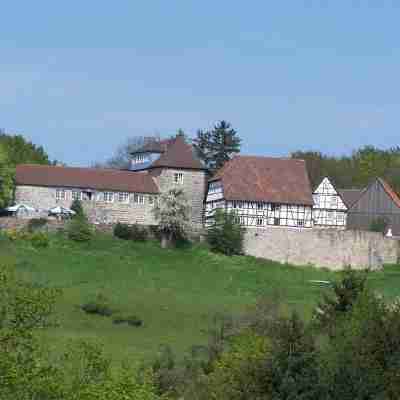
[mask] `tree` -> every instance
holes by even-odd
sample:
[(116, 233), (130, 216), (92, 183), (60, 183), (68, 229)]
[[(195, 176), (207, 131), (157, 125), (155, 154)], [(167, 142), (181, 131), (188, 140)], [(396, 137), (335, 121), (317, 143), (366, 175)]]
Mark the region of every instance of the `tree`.
[(223, 120), (215, 125), (211, 131), (206, 131), (198, 130), (196, 139), (193, 139), (193, 144), (199, 156), (203, 161), (206, 166), (212, 172), (219, 170), (225, 163), (231, 159), (233, 155), (240, 152), (241, 139), (238, 136), (236, 131), (232, 128), (230, 123)]
[(243, 254), (243, 244), (245, 229), (240, 224), (235, 213), (229, 213), (221, 209), (217, 209), (214, 215), (214, 220), (212, 225), (207, 230), (207, 241), (212, 251), (219, 252), (228, 256), (235, 255)]
[(51, 163), (47, 154), (41, 146), (37, 146), (30, 142), (20, 135), (10, 135), (0, 130), (0, 207), (3, 208), (12, 202), (14, 193), (14, 183), (15, 169), (16, 165), (25, 163), (42, 164), (49, 164)]
[(158, 223), (158, 228), (161, 235), (161, 244), (163, 248), (174, 246), (180, 240), (185, 238), (189, 224), (189, 209), (186, 198), (183, 191), (180, 189), (172, 189), (167, 192), (162, 194), (153, 210), (155, 218)]
[(71, 210), (75, 212), (75, 216), (78, 217), (84, 217), (85, 214), (84, 213), (83, 207), (81, 201), (77, 199), (74, 199), (71, 205)]

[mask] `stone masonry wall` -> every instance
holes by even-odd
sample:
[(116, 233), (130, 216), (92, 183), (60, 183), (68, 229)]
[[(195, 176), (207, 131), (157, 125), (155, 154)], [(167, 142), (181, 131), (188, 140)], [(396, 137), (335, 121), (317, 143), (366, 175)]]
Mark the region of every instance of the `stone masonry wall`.
[[(118, 222), (133, 224), (135, 223), (145, 225), (154, 225), (155, 221), (152, 213), (153, 205), (149, 201), (150, 195), (144, 194), (144, 204), (134, 203), (132, 193), (130, 197), (129, 203), (120, 203), (116, 197), (112, 203), (105, 202), (97, 199), (97, 193), (93, 193), (93, 200), (83, 200), (82, 205), (90, 222), (95, 223), (105, 223), (110, 224)], [(56, 200), (56, 188), (33, 186), (23, 186), (21, 185), (16, 187), (16, 193), (15, 195), (16, 203), (24, 203), (38, 209), (48, 209), (57, 206), (70, 207), (72, 203), (71, 188), (66, 188), (68, 197), (64, 200)]]
[[(161, 192), (165, 192), (174, 188), (181, 188), (184, 192), (189, 203), (191, 216), (190, 216), (193, 226), (201, 226), (203, 222), (203, 211), (206, 187), (206, 175), (205, 171), (193, 170), (171, 169), (167, 168), (161, 169), (158, 168), (151, 171), (152, 176), (154, 177)], [(183, 184), (178, 184), (174, 182), (174, 175), (177, 173), (183, 173)]]
[(316, 267), (324, 267), (334, 270), (339, 270), (349, 265), (355, 269), (370, 268), (381, 268), (383, 264), (397, 263), (399, 256), (399, 241), (382, 236), (382, 234), (373, 232), (329, 229), (305, 230), (278, 227), (266, 229), (247, 229), (245, 236), (245, 254), (296, 265), (312, 265)]

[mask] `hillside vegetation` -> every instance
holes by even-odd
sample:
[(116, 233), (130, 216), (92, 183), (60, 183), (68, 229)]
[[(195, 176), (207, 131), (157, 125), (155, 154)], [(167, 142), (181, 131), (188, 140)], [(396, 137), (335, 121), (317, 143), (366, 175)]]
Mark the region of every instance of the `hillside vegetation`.
[[(101, 340), (106, 350), (116, 362), (126, 358), (137, 361), (153, 359), (161, 344), (169, 344), (181, 357), (192, 345), (207, 343), (208, 331), (215, 315), (227, 313), (238, 313), (254, 303), (259, 296), (279, 297), (286, 310), (295, 309), (306, 318), (310, 318), (311, 312), (326, 289), (310, 282), (310, 280), (329, 280), (338, 277), (335, 273), (310, 267), (304, 268), (288, 266), (264, 260), (241, 256), (227, 257), (214, 254), (201, 246), (185, 249), (163, 250), (154, 242), (138, 243), (116, 239), (106, 235), (100, 235), (87, 244), (74, 243), (60, 236), (54, 235), (48, 248), (37, 249), (25, 241), (11, 241), (3, 236), (0, 241), (2, 263), (14, 263), (18, 276), (33, 283), (63, 289), (57, 304), (58, 327), (43, 332), (43, 339), (55, 349), (60, 349), (71, 339), (85, 338)], [(111, 308), (119, 314), (134, 315), (143, 320), (143, 326), (135, 327), (124, 324), (117, 325), (112, 323), (112, 318), (88, 314), (81, 310), (81, 306), (95, 299), (98, 294), (108, 299)], [(390, 298), (400, 294), (400, 268), (388, 265), (383, 272), (370, 273), (369, 284)]]

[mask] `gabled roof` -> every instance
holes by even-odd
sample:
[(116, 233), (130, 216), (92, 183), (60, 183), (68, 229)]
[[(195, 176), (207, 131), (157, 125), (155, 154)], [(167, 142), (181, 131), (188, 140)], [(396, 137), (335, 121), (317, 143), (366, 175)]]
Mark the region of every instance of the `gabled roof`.
[(259, 201), (286, 204), (307, 205), (312, 206), (313, 202), (312, 193), (305, 162), (301, 160), (281, 158), (262, 157), (252, 156), (235, 156), (232, 160), (228, 161), (216, 174), (210, 181), (221, 180), (223, 185), (224, 198), (228, 200)]
[(23, 164), (17, 166), (16, 171), (16, 184), (21, 185), (59, 187), (70, 187), (75, 188), (131, 192), (148, 193), (159, 193), (158, 188), (150, 175), (145, 172), (135, 172), (111, 169), (83, 168), (65, 167), (41, 165)]
[(365, 189), (339, 189), (338, 192), (348, 209), (355, 203), (357, 202), (364, 190)]
[(176, 138), (170, 140), (166, 147), (165, 151), (161, 155), (149, 168), (162, 167), (172, 168), (195, 169), (205, 170), (206, 168), (194, 152), (194, 147), (187, 143), (182, 135), (177, 135)]
[(393, 189), (385, 180), (381, 178), (377, 178), (378, 181), (383, 187), (386, 192), (396, 205), (396, 206), (400, 208), (400, 199), (396, 192)]

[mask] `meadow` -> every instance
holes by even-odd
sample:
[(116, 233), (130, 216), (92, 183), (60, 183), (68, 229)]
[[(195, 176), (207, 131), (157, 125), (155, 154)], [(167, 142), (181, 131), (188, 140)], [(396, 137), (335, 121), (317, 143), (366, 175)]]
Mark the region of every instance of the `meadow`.
[[(338, 273), (311, 267), (296, 267), (244, 256), (228, 257), (211, 253), (204, 245), (184, 249), (162, 250), (158, 243), (152, 241), (141, 243), (116, 239), (107, 235), (99, 235), (88, 244), (73, 243), (59, 235), (53, 235), (48, 248), (36, 249), (27, 241), (14, 241), (1, 237), (0, 241), (1, 263), (14, 263), (18, 277), (34, 283), (63, 289), (56, 308), (59, 325), (42, 333), (43, 340), (54, 349), (60, 349), (73, 339), (92, 339), (102, 341), (106, 351), (116, 361), (126, 359), (138, 361), (153, 359), (161, 344), (168, 344), (181, 358), (192, 345), (207, 343), (209, 330), (215, 315), (238, 314), (255, 303), (260, 296), (279, 298), (283, 305), (283, 313), (295, 308), (304, 318), (309, 318), (321, 295), (327, 288), (311, 282), (311, 280), (330, 280), (339, 278)], [(133, 314), (141, 318), (144, 323), (141, 327), (112, 324), (112, 318), (88, 314), (81, 310), (81, 305), (95, 298), (100, 293), (109, 299), (111, 306), (120, 313)], [(368, 280), (371, 286), (389, 298), (400, 295), (400, 266), (386, 266), (384, 271), (370, 273)]]

